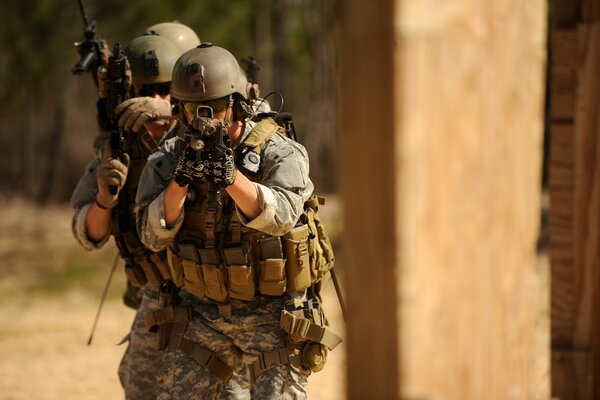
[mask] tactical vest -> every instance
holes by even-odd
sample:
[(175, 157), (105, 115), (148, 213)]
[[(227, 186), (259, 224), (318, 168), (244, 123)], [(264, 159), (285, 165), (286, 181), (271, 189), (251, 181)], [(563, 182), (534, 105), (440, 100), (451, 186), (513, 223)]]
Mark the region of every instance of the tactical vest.
[[(137, 190), (143, 169), (146, 164), (147, 157), (158, 149), (158, 146), (148, 132), (144, 131), (144, 133), (128, 135), (123, 146), (123, 151), (130, 156), (130, 161), (126, 181), (119, 195), (119, 200), (111, 215), (111, 234), (113, 235), (121, 256), (125, 261), (125, 272), (129, 281), (133, 286), (140, 287), (149, 284), (159, 287), (166, 279), (170, 279), (169, 269), (167, 264), (165, 251), (156, 253), (147, 249), (138, 237), (134, 209)], [(172, 136), (175, 129), (171, 129), (166, 136)]]
[[(277, 237), (243, 226), (238, 218), (234, 203), (225, 190), (220, 191), (221, 201), (216, 203), (209, 201), (208, 183), (190, 184), (186, 198), (183, 224), (175, 240), (169, 248), (168, 257), (172, 276), (176, 285), (185, 287), (189, 292), (200, 298), (207, 297), (218, 302), (225, 302), (230, 298), (250, 301), (258, 294), (276, 296), (305, 289), (312, 284), (309, 257), (309, 227), (305, 224), (298, 226), (282, 237)], [(267, 141), (275, 134), (283, 134), (280, 128), (272, 119), (268, 118), (259, 122), (238, 148), (238, 166), (251, 181), (258, 181), (260, 155)], [(244, 167), (244, 163), (256, 164), (256, 168)]]
[[(251, 301), (257, 295), (281, 296), (286, 292), (296, 292), (310, 287), (316, 297), (333, 264), (333, 254), (330, 242), (317, 215), (318, 205), (323, 203), (314, 195), (305, 204), (297, 226), (285, 235), (277, 237), (243, 226), (238, 218), (234, 202), (225, 190), (220, 191), (220, 197), (210, 192), (208, 183), (188, 185), (183, 223), (175, 239), (168, 248), (168, 259), (173, 283), (199, 298), (206, 297), (218, 302), (219, 311), (225, 318), (232, 317), (227, 312), (229, 298)], [(246, 373), (252, 385), (262, 372), (278, 365), (291, 364), (308, 373), (321, 370), (326, 362), (327, 353), (341, 343), (341, 338), (331, 332), (320, 303), (309, 299), (286, 305), (281, 314), (280, 326), (290, 337), (288, 347), (261, 354), (256, 362), (244, 366), (240, 373)], [(192, 318), (192, 306), (168, 300), (179, 297), (168, 294), (174, 290), (165, 285), (160, 290), (168, 289), (162, 296), (164, 308), (145, 315), (145, 324), (151, 331), (158, 332), (158, 348), (173, 351), (179, 349), (212, 372), (225, 384), (232, 376), (233, 370), (210, 350), (183, 337), (187, 324)], [(262, 149), (274, 134), (286, 134), (271, 118), (260, 121), (239, 146), (236, 164), (250, 180), (259, 182), (259, 168)]]

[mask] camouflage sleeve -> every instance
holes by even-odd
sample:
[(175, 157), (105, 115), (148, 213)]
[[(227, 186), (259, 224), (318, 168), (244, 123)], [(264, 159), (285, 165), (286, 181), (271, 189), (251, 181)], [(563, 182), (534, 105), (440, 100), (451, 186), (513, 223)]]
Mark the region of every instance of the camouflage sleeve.
[(83, 248), (87, 250), (95, 250), (101, 248), (108, 240), (110, 235), (107, 235), (104, 239), (99, 242), (94, 242), (89, 239), (86, 228), (86, 220), (89, 209), (91, 205), (95, 200), (97, 192), (96, 170), (99, 160), (95, 159), (89, 163), (84, 174), (78, 183), (71, 197), (71, 204), (74, 209), (74, 213), (72, 221), (72, 231), (76, 239)]
[(276, 236), (283, 235), (293, 228), (302, 212), (304, 203), (311, 195), (314, 187), (309, 177), (309, 163), (307, 153), (303, 146), (290, 140), (276, 135), (269, 142), (262, 153), (261, 172), (262, 179), (259, 183), (255, 183), (258, 192), (262, 213), (252, 220), (248, 220), (238, 208), (238, 214), (242, 223), (251, 228)]
[(183, 221), (183, 213), (170, 229), (166, 227), (164, 216), (164, 210), (163, 193), (171, 179), (175, 168), (175, 159), (172, 154), (173, 146), (173, 141), (167, 141), (161, 150), (150, 156), (142, 173), (136, 196), (136, 214), (138, 235), (145, 246), (154, 251), (159, 251), (166, 248), (176, 235)]

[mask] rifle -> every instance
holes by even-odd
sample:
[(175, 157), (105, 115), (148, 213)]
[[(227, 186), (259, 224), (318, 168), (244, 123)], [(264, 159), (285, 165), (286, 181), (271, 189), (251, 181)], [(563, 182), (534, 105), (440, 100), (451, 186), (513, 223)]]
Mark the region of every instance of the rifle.
[(75, 46), (80, 57), (79, 61), (72, 67), (71, 71), (73, 74), (80, 75), (83, 73), (91, 72), (95, 85), (98, 86), (97, 68), (103, 65), (106, 65), (109, 54), (106, 41), (99, 36), (96, 31), (96, 21), (88, 19), (82, 0), (78, 0), (78, 3), (84, 26), (84, 34), (85, 40), (81, 42), (75, 42)]
[[(99, 114), (107, 121), (107, 128), (110, 132), (109, 142), (111, 151), (111, 157), (115, 159), (119, 159), (123, 152), (123, 146), (124, 138), (123, 131), (119, 126), (114, 110), (125, 100), (129, 98), (128, 64), (128, 60), (119, 43), (115, 43), (111, 56), (109, 57), (107, 66), (100, 66), (98, 69), (98, 75), (102, 81), (107, 82), (106, 89), (106, 97), (104, 102), (99, 102), (98, 107)], [(108, 188), (113, 195), (117, 193), (117, 189), (114, 185)], [(104, 110), (101, 109), (104, 104)]]
[[(115, 44), (111, 53), (105, 40), (98, 35), (96, 29), (96, 21), (88, 18), (82, 0), (77, 0), (84, 25), (84, 41), (74, 43), (81, 59), (71, 68), (73, 74), (79, 75), (85, 72), (90, 72), (94, 82), (99, 92), (99, 99), (96, 104), (98, 120), (101, 129), (110, 132), (110, 147), (112, 151), (112, 157), (117, 159), (121, 156), (124, 139), (123, 132), (119, 127), (113, 111), (125, 100), (129, 98), (129, 92), (130, 80), (128, 76), (129, 67), (127, 59), (119, 44)], [(112, 186), (110, 190), (112, 194), (116, 194), (117, 188)]]

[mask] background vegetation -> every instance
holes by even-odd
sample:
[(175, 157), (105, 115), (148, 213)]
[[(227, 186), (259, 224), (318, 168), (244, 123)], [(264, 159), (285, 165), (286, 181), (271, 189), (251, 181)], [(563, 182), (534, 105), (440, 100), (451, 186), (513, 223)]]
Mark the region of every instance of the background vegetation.
[[(96, 132), (95, 109), (96, 90), (89, 76), (72, 76), (69, 69), (79, 60), (72, 43), (83, 39), (83, 23), (76, 0), (6, 0), (3, 7), (5, 17), (0, 27), (0, 105), (0, 143), (5, 153), (0, 160), (3, 178), (0, 182), (0, 193), (26, 198), (45, 203), (67, 201), (92, 154), (91, 144)], [(202, 0), (185, 2), (179, 1), (151, 0), (125, 2), (113, 0), (84, 0), (89, 18), (96, 20), (98, 33), (112, 46), (115, 42), (125, 44), (155, 23), (177, 20), (192, 27), (201, 39), (227, 48), (239, 58), (254, 55), (262, 66), (258, 76), (262, 94), (277, 90), (285, 96), (284, 110), (293, 112), (300, 141), (305, 144), (311, 157), (311, 175), (320, 193), (335, 191), (335, 147), (336, 127), (335, 116), (336, 92), (334, 81), (336, 60), (335, 45), (334, 2), (314, 0)]]

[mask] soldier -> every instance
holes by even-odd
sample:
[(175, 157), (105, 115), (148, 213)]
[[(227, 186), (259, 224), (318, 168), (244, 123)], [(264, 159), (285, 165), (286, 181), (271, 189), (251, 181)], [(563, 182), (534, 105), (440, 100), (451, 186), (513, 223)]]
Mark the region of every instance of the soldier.
[(143, 313), (157, 308), (158, 286), (170, 277), (164, 251), (155, 253), (146, 249), (140, 241), (136, 232), (134, 211), (134, 201), (140, 176), (148, 155), (155, 151), (163, 141), (174, 136), (177, 124), (168, 119), (153, 120), (152, 112), (145, 113), (143, 117), (131, 111), (140, 105), (147, 107), (150, 103), (154, 110), (163, 114), (170, 111), (170, 90), (171, 72), (176, 60), (182, 53), (179, 47), (166, 38), (156, 35), (144, 35), (131, 41), (124, 50), (131, 66), (133, 87), (136, 97), (123, 103), (115, 110), (121, 113), (120, 123), (126, 130), (122, 157), (112, 159), (110, 146), (106, 145), (100, 150), (100, 155), (88, 165), (72, 196), (71, 203), (75, 210), (73, 221), (73, 231), (76, 238), (86, 250), (99, 249), (106, 243), (110, 235), (114, 236), (120, 255), (126, 261), (125, 270), (130, 288), (141, 288), (143, 294), (139, 300), (130, 289), (124, 297), (126, 304), (138, 309), (129, 336), (129, 344), (119, 367), (119, 375), (127, 399), (149, 399), (155, 397), (156, 377), (162, 363), (163, 352), (157, 350), (154, 336), (144, 328)]
[(196, 33), (189, 27), (176, 21), (171, 22), (165, 22), (156, 24), (149, 27), (145, 30), (145, 34), (157, 34), (165, 37), (179, 46), (183, 52), (193, 48), (199, 45), (200, 41)]
[(171, 274), (176, 284), (183, 287), (179, 294), (183, 304), (150, 314), (149, 321), (168, 329), (159, 329), (169, 351), (159, 380), (158, 399), (236, 399), (305, 399), (306, 376), (322, 368), (324, 353), (291, 325), (290, 313), (305, 312), (316, 316), (303, 325), (321, 328), (325, 323), (318, 304), (306, 301), (311, 280), (308, 256), (309, 236), (306, 225), (299, 220), (314, 187), (309, 177), (308, 156), (303, 146), (289, 139), (270, 117), (256, 123), (250, 120), (252, 99), (249, 94), (251, 87), (234, 56), (225, 49), (205, 43), (184, 53), (174, 66), (171, 93), (184, 123), (199, 136), (171, 139), (150, 157), (144, 170), (136, 198), (139, 235), (145, 245), (156, 252), (167, 249)]

